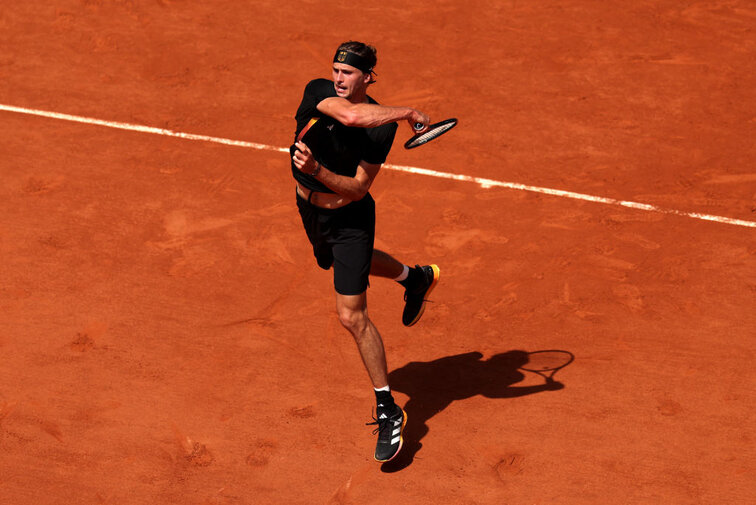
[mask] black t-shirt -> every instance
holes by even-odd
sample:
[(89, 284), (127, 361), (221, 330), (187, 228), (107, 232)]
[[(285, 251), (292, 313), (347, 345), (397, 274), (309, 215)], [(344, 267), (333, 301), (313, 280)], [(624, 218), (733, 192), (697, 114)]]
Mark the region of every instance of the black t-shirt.
[[(295, 138), (313, 117), (319, 120), (308, 130), (303, 140), (313, 153), (315, 160), (330, 170), (340, 175), (353, 177), (360, 161), (375, 164), (384, 163), (392, 146), (398, 123), (390, 123), (374, 128), (347, 127), (334, 119), (318, 111), (317, 106), (323, 99), (337, 96), (332, 81), (325, 79), (315, 79), (306, 86), (303, 98), (295, 117), (297, 124)], [(309, 189), (316, 191), (334, 193), (315, 178), (300, 171), (292, 162), (291, 167), (293, 175), (298, 182)], [(368, 97), (369, 103), (378, 104), (373, 98)], [(290, 149), (292, 156), (296, 148), (293, 144)]]

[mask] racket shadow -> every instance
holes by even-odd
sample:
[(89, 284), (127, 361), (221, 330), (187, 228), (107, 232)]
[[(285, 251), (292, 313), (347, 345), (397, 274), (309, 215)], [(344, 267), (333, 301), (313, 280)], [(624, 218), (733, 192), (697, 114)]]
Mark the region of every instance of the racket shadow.
[(393, 473), (411, 465), (422, 446), (421, 440), (429, 433), (427, 422), (454, 402), (478, 395), (493, 399), (514, 398), (541, 392), (563, 389), (563, 385), (549, 377), (543, 384), (527, 386), (515, 386), (526, 377), (520, 368), (528, 363), (530, 353), (518, 349), (497, 354), (485, 360), (479, 351), (450, 356), (427, 362), (412, 362), (389, 373), (389, 382), (393, 390), (406, 394), (409, 398), (404, 408), (409, 419), (404, 434), (404, 445), (396, 459), (382, 465), (382, 472)]

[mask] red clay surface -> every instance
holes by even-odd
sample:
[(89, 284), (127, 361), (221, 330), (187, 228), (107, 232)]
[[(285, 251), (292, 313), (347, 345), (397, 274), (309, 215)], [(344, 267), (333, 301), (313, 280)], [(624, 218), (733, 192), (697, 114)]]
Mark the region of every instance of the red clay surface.
[[(377, 244), (409, 263), (438, 262), (443, 276), (423, 319), (413, 329), (401, 326), (402, 292), (390, 281), (375, 280), (369, 294), (371, 313), (386, 343), (396, 396), (409, 409), (408, 446), (396, 464), (384, 468), (372, 461), (374, 439), (366, 425), (374, 399), (354, 345), (334, 315), (330, 273), (317, 269), (298, 221), (286, 154), (136, 133), (0, 111), (0, 504), (582, 504), (755, 504), (753, 343), (756, 332), (756, 231), (745, 227), (383, 170), (374, 187), (379, 213)], [(457, 115), (461, 124), (443, 139), (409, 152), (399, 146), (411, 131), (404, 125), (388, 162), (648, 203), (668, 208), (756, 221), (755, 9), (752, 1), (493, 1), (338, 4), (322, 2), (31, 0), (5, 3), (0, 12), (0, 103), (288, 147), (293, 135), (293, 113), (309, 78), (329, 75), (330, 57), (338, 42), (356, 37), (379, 47), (378, 81), (370, 93), (382, 103), (415, 106), (437, 119)], [(538, 375), (517, 370), (505, 353), (545, 349), (569, 350), (576, 360), (555, 375), (565, 388), (546, 392)]]

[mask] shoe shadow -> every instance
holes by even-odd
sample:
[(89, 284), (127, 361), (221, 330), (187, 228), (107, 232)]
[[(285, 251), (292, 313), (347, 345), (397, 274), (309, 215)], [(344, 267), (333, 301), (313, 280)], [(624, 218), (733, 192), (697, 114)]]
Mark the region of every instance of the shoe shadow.
[(392, 390), (402, 392), (410, 397), (404, 407), (408, 420), (404, 433), (404, 444), (398, 456), (393, 460), (382, 465), (381, 470), (387, 473), (399, 471), (411, 465), (422, 446), (421, 440), (426, 436), (429, 430), (427, 423), (431, 418), (448, 407), (452, 402), (479, 395), (493, 399), (515, 398), (544, 391), (552, 391), (564, 388), (562, 384), (548, 377), (543, 384), (528, 386), (513, 386), (526, 377), (519, 369), (528, 363), (530, 353), (520, 350), (513, 350), (497, 354), (484, 361), (481, 352), (471, 352), (442, 358), (427, 362), (412, 362), (389, 373), (389, 380)]

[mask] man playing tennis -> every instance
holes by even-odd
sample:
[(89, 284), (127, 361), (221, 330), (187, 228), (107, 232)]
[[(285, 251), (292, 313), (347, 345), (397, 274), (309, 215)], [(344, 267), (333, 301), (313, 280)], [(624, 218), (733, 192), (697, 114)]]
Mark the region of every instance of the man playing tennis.
[(435, 265), (408, 267), (386, 253), (373, 248), (375, 228), (375, 203), (368, 191), (392, 147), (398, 121), (406, 120), (412, 125), (419, 123), (425, 127), (431, 122), (428, 116), (412, 108), (382, 106), (366, 94), (368, 86), (375, 82), (373, 69), (377, 61), (375, 48), (360, 42), (346, 42), (337, 49), (333, 62), (333, 80), (316, 79), (308, 83), (296, 115), (296, 142), (291, 146), (292, 172), (296, 182), (297, 204), (304, 227), (319, 266), (324, 269), (332, 268), (339, 321), (353, 335), (375, 391), (377, 405), (374, 422), (378, 436), (374, 459), (382, 463), (394, 458), (402, 446), (406, 414), (394, 401), (388, 384), (386, 356), (381, 336), (368, 316), (366, 293), (369, 275), (397, 280), (405, 289), (405, 305), (402, 320), (407, 327), (416, 324), (423, 312), (426, 298), (439, 279), (439, 268)]

